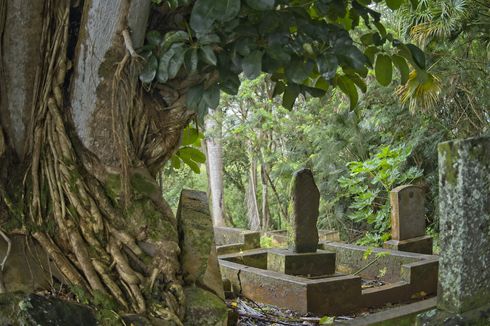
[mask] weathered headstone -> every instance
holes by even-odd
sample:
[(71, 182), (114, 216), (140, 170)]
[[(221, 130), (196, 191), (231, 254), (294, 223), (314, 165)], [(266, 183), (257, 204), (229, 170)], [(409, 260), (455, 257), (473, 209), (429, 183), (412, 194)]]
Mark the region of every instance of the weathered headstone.
[(405, 240), (425, 235), (425, 198), (423, 189), (419, 187), (411, 185), (404, 185), (393, 189), (390, 193), (392, 239), (397, 240)]
[(427, 254), (432, 254), (432, 238), (425, 235), (425, 197), (423, 189), (417, 186), (409, 185), (404, 185), (393, 189), (390, 193), (391, 217), (391, 236), (392, 240), (385, 242), (384, 247), (390, 249)]
[(291, 192), (291, 200), (292, 208), (290, 224), (291, 232), (290, 230), (289, 248), (293, 251), (299, 253), (312, 252), (316, 252), (319, 239), (318, 235), (317, 222), (319, 214), (319, 205), (320, 193), (314, 181), (312, 172), (308, 169), (302, 169), (294, 173)]
[(439, 147), (439, 199), (440, 221), (440, 242), (441, 250), (439, 268), (438, 310), (426, 313), (419, 318), (419, 324), (428, 325), (450, 324), (459, 325), (490, 325), (490, 137), (482, 137), (441, 143)]
[(181, 253), (180, 258), (185, 286), (187, 315), (184, 325), (195, 325), (195, 315), (203, 319), (200, 325), (226, 325), (226, 305), (224, 301), (224, 294), (222, 280), (217, 258), (212, 221), (209, 211), (208, 197), (204, 192), (188, 190), (182, 190), (177, 215)]

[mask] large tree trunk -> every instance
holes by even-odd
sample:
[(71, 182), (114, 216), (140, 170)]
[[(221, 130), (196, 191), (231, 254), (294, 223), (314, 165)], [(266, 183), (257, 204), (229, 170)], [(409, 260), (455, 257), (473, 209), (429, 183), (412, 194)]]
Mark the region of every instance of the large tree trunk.
[(219, 108), (207, 117), (205, 125), (207, 135), (205, 143), (207, 160), (206, 163), (206, 168), (208, 176), (208, 192), (211, 198), (212, 214), (214, 226), (225, 226), (224, 184), (223, 176), (224, 172), (223, 167), (222, 129), (221, 111)]
[[(178, 147), (182, 130), (194, 115), (185, 108), (185, 94), (203, 75), (189, 79), (176, 79), (147, 93), (138, 82), (138, 71), (142, 63), (132, 49), (142, 45), (150, 11), (150, 0), (90, 0), (80, 1), (58, 0), (0, 0), (0, 163), (0, 216), (4, 230), (33, 236), (47, 252), (62, 274), (63, 280), (93, 295), (99, 294), (115, 299), (122, 311), (154, 315), (175, 325), (182, 322), (185, 309), (180, 273), (178, 235), (175, 217), (162, 197), (155, 179), (157, 172)], [(164, 30), (173, 29), (173, 13), (169, 11), (154, 23)]]

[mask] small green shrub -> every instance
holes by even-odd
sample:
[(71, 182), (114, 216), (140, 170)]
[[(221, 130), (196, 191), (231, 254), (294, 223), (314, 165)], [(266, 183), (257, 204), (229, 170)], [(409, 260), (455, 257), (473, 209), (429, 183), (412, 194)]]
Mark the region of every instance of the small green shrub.
[(370, 226), (370, 230), (358, 243), (362, 245), (378, 245), (389, 239), (390, 221), (390, 210), (388, 194), (394, 187), (404, 184), (408, 184), (413, 182), (422, 176), (422, 170), (415, 166), (409, 167), (407, 162), (411, 154), (411, 147), (404, 146), (400, 146), (393, 148), (386, 146), (381, 148), (367, 160), (351, 162), (347, 164), (349, 171), (348, 176), (339, 178), (338, 182), (342, 190), (341, 197), (345, 197), (352, 201), (348, 210), (348, 217), (356, 222), (362, 223), (366, 223)]

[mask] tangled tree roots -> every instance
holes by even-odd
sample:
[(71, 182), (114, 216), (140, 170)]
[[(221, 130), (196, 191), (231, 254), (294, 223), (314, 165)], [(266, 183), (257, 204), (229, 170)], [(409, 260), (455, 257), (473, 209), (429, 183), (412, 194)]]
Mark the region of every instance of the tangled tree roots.
[[(40, 51), (45, 54), (42, 69), (38, 70), (35, 82), (36, 90), (27, 143), (30, 163), (24, 180), (25, 202), (25, 225), (50, 256), (67, 282), (90, 293), (111, 297), (119, 304), (121, 312), (147, 314), (181, 326), (184, 314), (185, 300), (179, 275), (179, 249), (175, 218), (162, 198), (153, 176), (158, 169), (170, 156), (177, 146), (182, 128), (188, 123), (191, 116), (185, 109), (183, 92), (163, 88), (159, 91), (166, 94), (166, 110), (152, 109), (163, 105), (158, 99), (146, 98), (136, 83), (137, 61), (133, 51), (121, 50), (122, 59), (117, 67), (112, 84), (112, 97), (113, 129), (122, 164), (115, 173), (122, 175), (119, 191), (123, 196), (111, 196), (107, 185), (113, 175), (88, 153), (67, 130), (71, 122), (65, 111), (67, 73), (71, 65), (67, 57), (69, 26), (70, 1), (47, 0), (45, 4), (45, 14)], [(143, 178), (145, 183), (156, 186), (150, 191), (134, 192), (130, 180), (136, 176)], [(148, 231), (148, 222), (152, 229), (162, 232), (163, 240), (158, 240)], [(5, 150), (5, 142), (0, 132), (0, 156)], [(149, 209), (156, 218), (149, 222), (144, 217)], [(185, 87), (192, 87), (192, 81), (181, 83)], [(166, 123), (155, 124), (155, 119)]]

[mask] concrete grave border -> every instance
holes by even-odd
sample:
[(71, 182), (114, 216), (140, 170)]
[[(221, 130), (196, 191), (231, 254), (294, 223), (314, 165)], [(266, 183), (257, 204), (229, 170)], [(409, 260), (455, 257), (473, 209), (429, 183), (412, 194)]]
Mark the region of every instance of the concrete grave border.
[[(304, 313), (308, 312), (320, 315), (325, 314), (337, 315), (355, 312), (363, 308), (383, 306), (388, 303), (407, 302), (415, 299), (420, 296), (436, 295), (437, 289), (438, 256), (426, 255), (377, 248), (373, 249), (373, 253), (382, 252), (390, 252), (389, 256), (382, 257), (379, 261), (390, 260), (394, 261), (393, 266), (400, 266), (397, 273), (394, 268), (387, 272), (386, 278), (393, 282), (380, 287), (361, 290), (361, 276), (371, 275), (373, 267), (362, 272), (359, 276), (347, 275), (338, 273), (324, 278), (310, 279), (267, 270), (267, 261), (268, 249), (259, 249), (251, 250), (238, 254), (231, 254), (220, 256), (219, 261), (223, 277), (229, 279), (235, 292), (258, 302), (270, 304)], [(348, 265), (348, 259), (361, 257), (368, 248), (360, 246), (330, 242), (319, 245), (325, 250), (336, 253), (337, 266), (346, 271), (354, 268), (354, 264)]]

